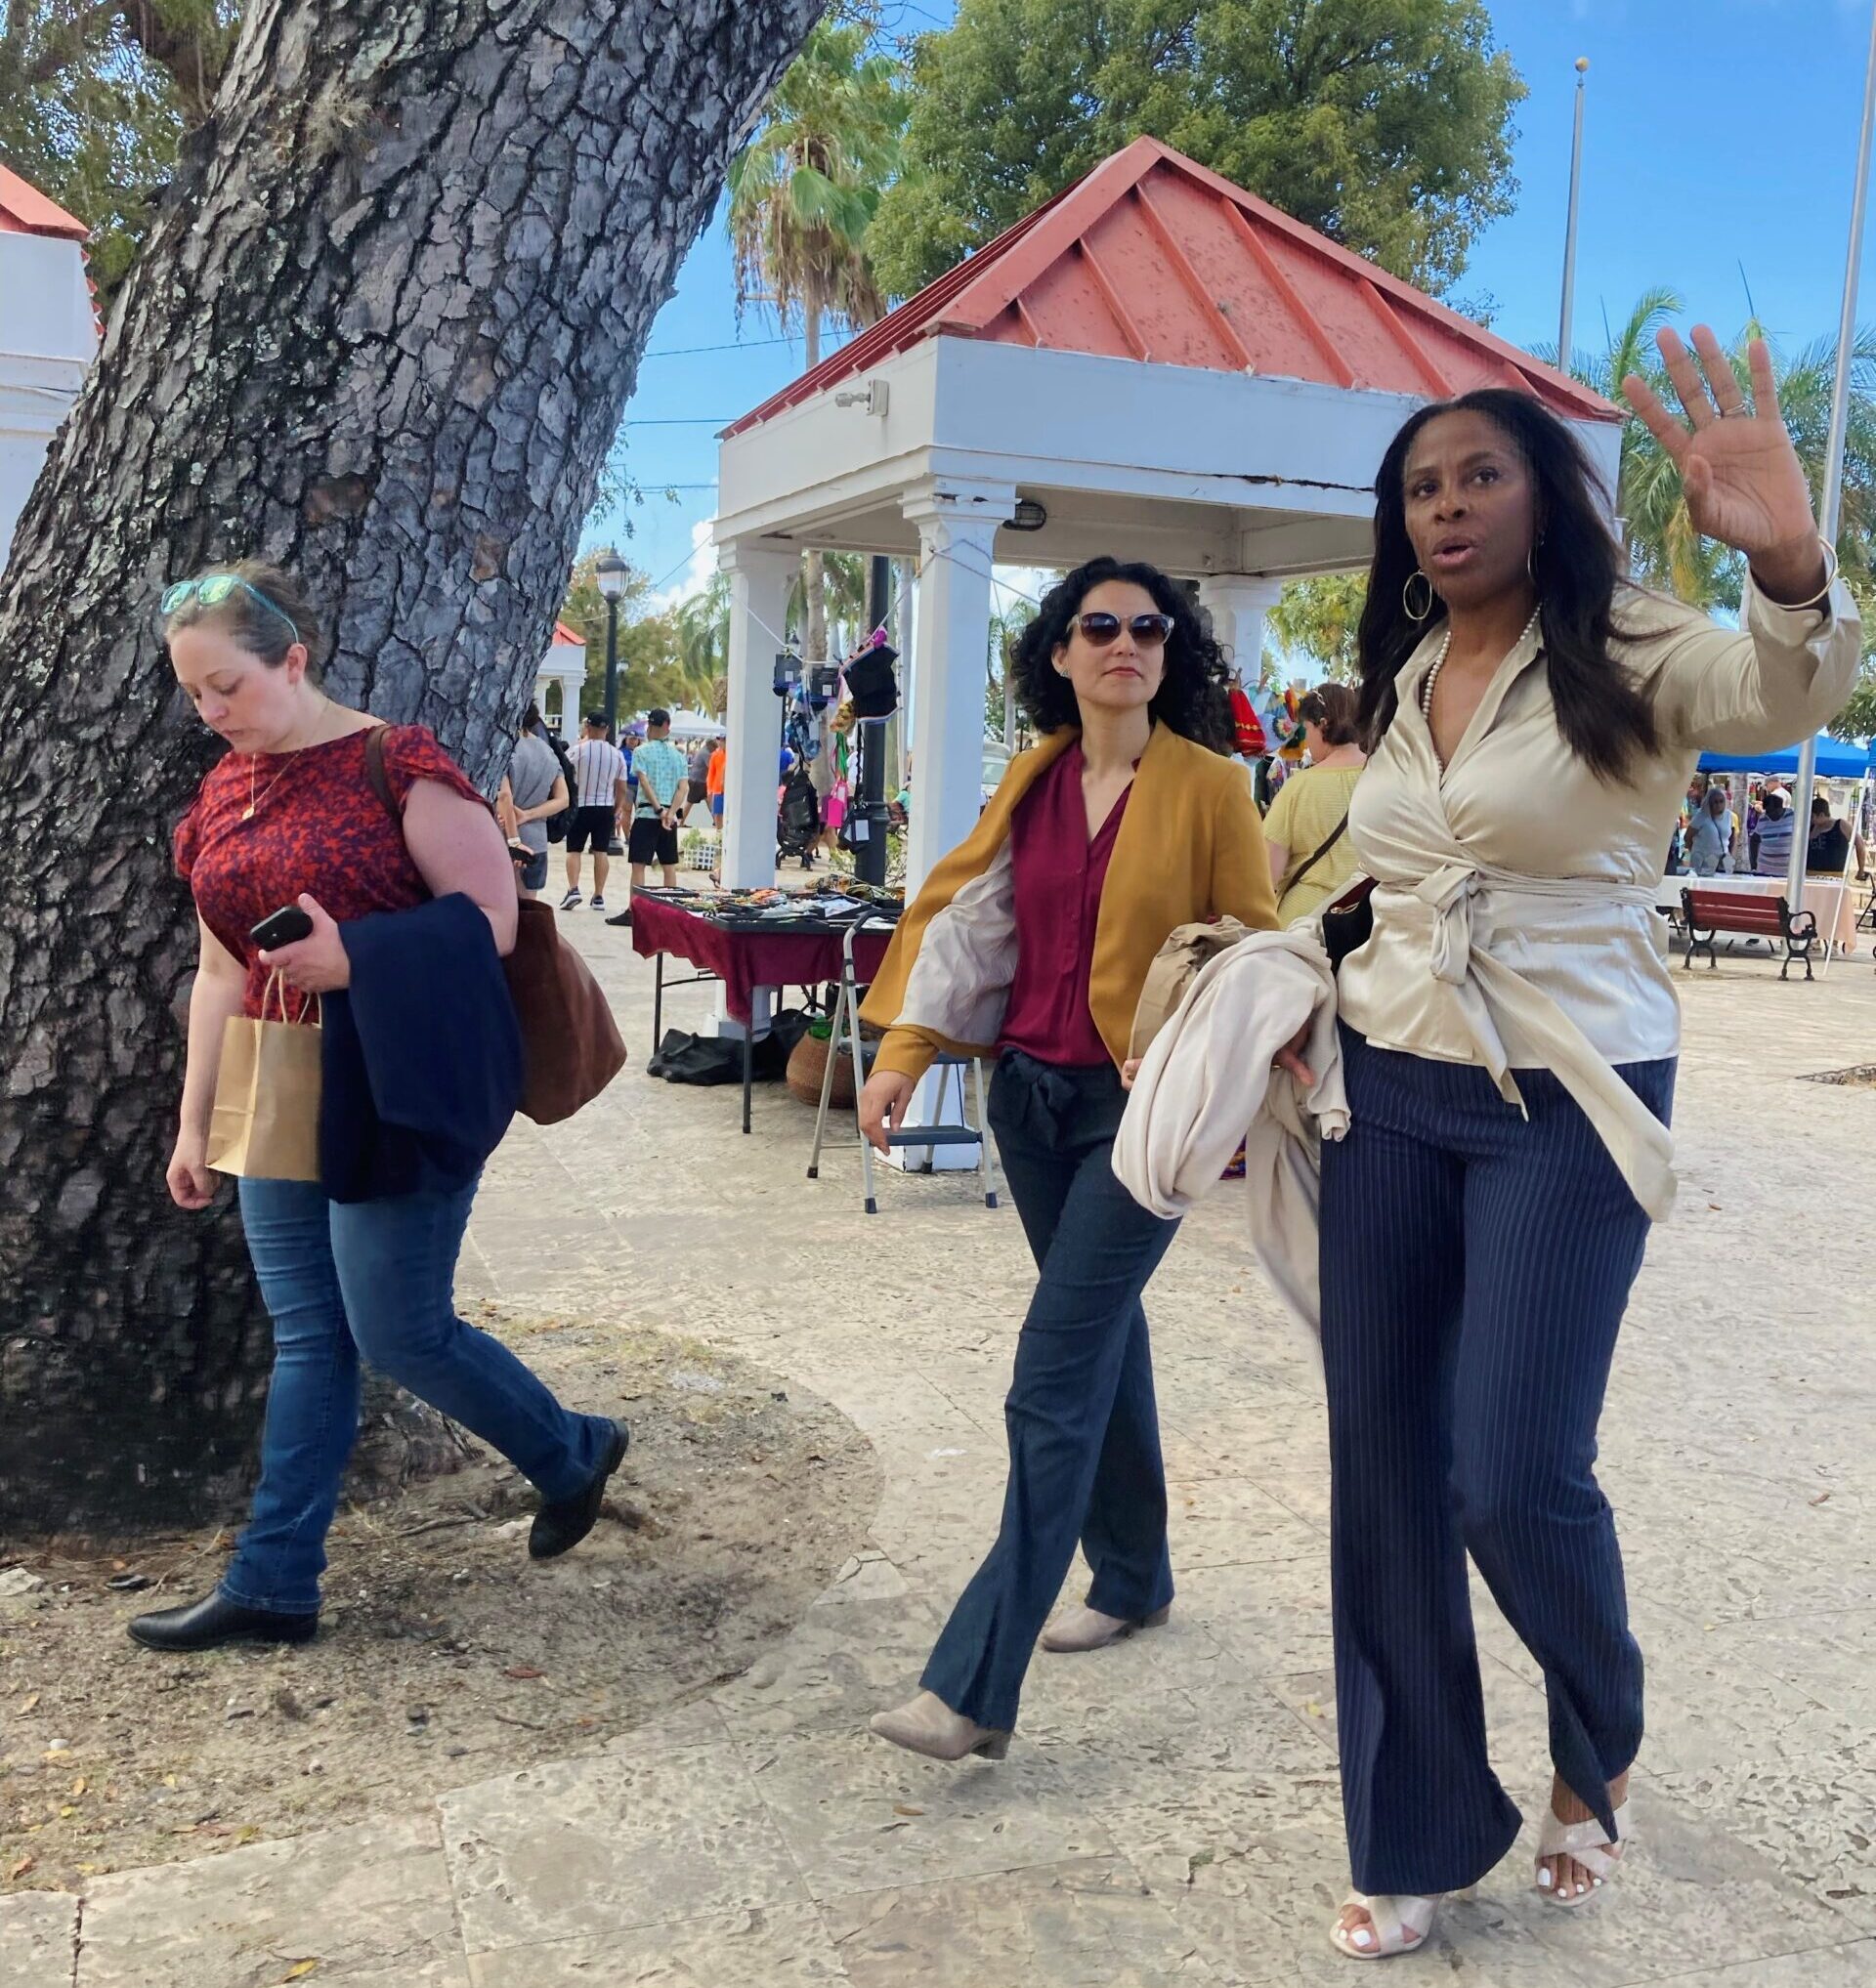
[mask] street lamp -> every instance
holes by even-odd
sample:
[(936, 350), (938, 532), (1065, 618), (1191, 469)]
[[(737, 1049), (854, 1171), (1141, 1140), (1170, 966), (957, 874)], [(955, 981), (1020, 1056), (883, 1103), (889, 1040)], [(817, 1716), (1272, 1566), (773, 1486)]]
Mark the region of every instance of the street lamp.
[(618, 613), (629, 568), (610, 544), (600, 552), (595, 562), (595, 577), (598, 588), (607, 605), (608, 618), (604, 711), (608, 740), (617, 742), (618, 662)]

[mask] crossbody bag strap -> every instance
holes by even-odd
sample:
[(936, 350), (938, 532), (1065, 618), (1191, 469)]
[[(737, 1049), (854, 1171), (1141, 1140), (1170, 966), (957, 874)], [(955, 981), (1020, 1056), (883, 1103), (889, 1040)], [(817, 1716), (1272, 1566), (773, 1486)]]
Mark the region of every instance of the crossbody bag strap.
[(1304, 862), (1301, 866), (1285, 879), (1280, 895), (1286, 894), (1300, 883), (1305, 874), (1327, 856), (1346, 831), (1348, 825), (1348, 815), (1345, 811), (1343, 817), (1332, 832)]
[(384, 734), (388, 727), (374, 726), (366, 732), (363, 752), (366, 775), (373, 791), (402, 836), (403, 819), (391, 786), (384, 760)]

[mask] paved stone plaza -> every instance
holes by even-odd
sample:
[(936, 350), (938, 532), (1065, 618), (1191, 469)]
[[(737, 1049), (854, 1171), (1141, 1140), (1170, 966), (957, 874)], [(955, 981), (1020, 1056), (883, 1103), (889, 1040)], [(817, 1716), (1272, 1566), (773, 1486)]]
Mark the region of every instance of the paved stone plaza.
[[(318, 1955), (310, 1982), (361, 1988), (787, 1988), (825, 1983), (976, 1988), (1308, 1988), (1352, 1977), (1324, 1931), (1346, 1882), (1337, 1800), (1321, 1394), (1310, 1356), (1252, 1272), (1229, 1189), (1191, 1221), (1150, 1292), (1179, 1587), (1171, 1627), (1091, 1658), (1038, 1658), (1008, 1762), (947, 1768), (869, 1738), (866, 1715), (909, 1694), (939, 1619), (993, 1533), (1002, 1481), (1002, 1392), (1032, 1274), (1014, 1212), (983, 1210), (966, 1176), (886, 1180), (879, 1218), (864, 1219), (850, 1153), (804, 1180), (811, 1115), (776, 1085), (757, 1095), (754, 1137), (739, 1136), (737, 1091), (680, 1089), (644, 1079), (652, 977), (619, 933), (586, 911), (567, 918), (627, 1020), (635, 1066), (595, 1109), (549, 1135), (521, 1124), (490, 1168), (472, 1234), (466, 1291), (603, 1310), (657, 1299), (686, 1327), (837, 1403), (878, 1447), (887, 1481), (879, 1511), (853, 1513), (854, 1557), (795, 1632), (744, 1678), (599, 1751), (354, 1827), (99, 1882), (84, 1900), (31, 1893), (0, 1899), (0, 1988), (258, 1988)], [(1841, 1988), (1876, 1983), (1876, 1400), (1867, 1208), (1876, 1190), (1876, 1092), (1796, 1079), (1876, 1058), (1876, 980), (1865, 955), (1814, 986), (1781, 985), (1762, 956), (1692, 981), (1679, 1104), (1682, 1200), (1651, 1247), (1604, 1419), (1603, 1480), (1621, 1520), (1636, 1623), (1649, 1661), (1649, 1736), (1635, 1779), (1636, 1847), (1613, 1893), (1571, 1915), (1530, 1892), (1530, 1838), (1388, 1977), (1488, 1988)], [(1531, 1664), (1479, 1590), (1480, 1638), (1498, 1771), (1529, 1814), (1548, 1789), (1544, 1701)], [(706, 993), (688, 989), (666, 1004), (680, 1023), (706, 1013)]]

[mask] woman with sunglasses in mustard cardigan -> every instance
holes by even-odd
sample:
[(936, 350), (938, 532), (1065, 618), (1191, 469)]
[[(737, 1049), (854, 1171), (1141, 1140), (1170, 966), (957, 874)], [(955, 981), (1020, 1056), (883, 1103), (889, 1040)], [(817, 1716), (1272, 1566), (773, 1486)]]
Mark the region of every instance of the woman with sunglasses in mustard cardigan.
[(1047, 595), (1016, 649), (1016, 685), (1042, 743), (1015, 760), (970, 837), (936, 867), (901, 925), (864, 1011), (888, 1031), (862, 1098), (862, 1125), (881, 1150), (936, 1052), (965, 1048), (998, 1055), (987, 1114), (1041, 1278), (1020, 1334), (1006, 1412), (1009, 1468), (1001, 1534), (946, 1623), (914, 1701), (872, 1721), (880, 1737), (938, 1759), (1004, 1755), (1031, 1652), (1081, 1543), (1094, 1576), (1085, 1604), (1059, 1618), (1043, 1640), (1049, 1651), (1090, 1651), (1165, 1619), (1172, 1595), (1164, 1478), (1142, 1291), (1177, 1229), (1137, 1205), (1111, 1170), (1132, 1016), (1149, 964), (1175, 925), (1228, 914), (1266, 930), (1277, 918), (1259, 820), (1244, 769), (1232, 761), (1226, 660), (1179, 588), (1152, 567), (1100, 558), (1071, 573)]

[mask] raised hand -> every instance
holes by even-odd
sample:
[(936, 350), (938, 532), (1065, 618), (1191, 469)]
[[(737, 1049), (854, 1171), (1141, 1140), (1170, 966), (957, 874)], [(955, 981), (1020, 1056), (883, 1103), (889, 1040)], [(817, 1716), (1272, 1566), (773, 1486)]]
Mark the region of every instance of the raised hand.
[(1684, 426), (1640, 375), (1629, 374), (1622, 387), (1634, 410), (1668, 452), (1681, 472), (1688, 514), (1696, 529), (1748, 555), (1756, 579), (1774, 599), (1803, 600), (1821, 590), (1827, 575), (1805, 474), (1780, 412), (1770, 357), (1764, 340), (1754, 338), (1747, 349), (1753, 400), (1749, 405), (1711, 327), (1695, 325), (1691, 353), (1672, 329), (1661, 330), (1656, 341), (1686, 418)]

